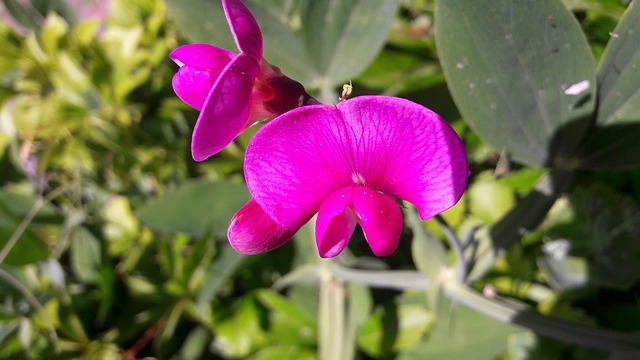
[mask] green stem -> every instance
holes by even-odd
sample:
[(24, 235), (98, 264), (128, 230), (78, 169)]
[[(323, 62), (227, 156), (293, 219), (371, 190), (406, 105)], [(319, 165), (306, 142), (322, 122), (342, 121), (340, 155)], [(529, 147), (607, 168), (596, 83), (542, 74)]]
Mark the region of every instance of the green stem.
[(585, 347), (612, 352), (622, 352), (626, 354), (640, 356), (640, 334), (627, 334), (613, 331), (590, 328), (573, 322), (544, 316), (528, 306), (496, 297), (492, 298), (486, 297), (467, 286), (460, 284), (450, 283), (443, 286), (444, 294), (450, 298), (497, 320), (521, 326), (541, 335)]
[(33, 295), (31, 291), (10, 273), (0, 267), (0, 278), (4, 280), (16, 289), (25, 297), (26, 301), (34, 307), (41, 315), (43, 319), (48, 330), (49, 335), (55, 347), (57, 353), (58, 349), (58, 339), (56, 331), (53, 322), (46, 311), (35, 296)]
[(449, 243), (455, 254), (457, 259), (458, 272), (457, 275), (457, 281), (460, 283), (464, 283), (467, 275), (467, 266), (466, 261), (464, 255), (464, 250), (461, 242), (458, 238), (453, 230), (446, 221), (441, 215), (436, 215), (435, 218), (440, 225), (445, 235), (449, 241)]
[[(607, 330), (596, 329), (573, 322), (546, 316), (539, 313), (532, 307), (498, 297), (487, 297), (467, 286), (452, 280), (442, 282), (443, 294), (453, 300), (499, 321), (520, 326), (530, 330), (540, 335), (580, 346), (612, 352), (618, 352), (628, 355), (640, 356), (640, 334), (636, 333), (630, 334)], [(426, 290), (428, 286), (428, 279), (420, 273), (411, 271), (373, 271), (352, 269), (338, 266), (332, 268), (335, 275), (345, 281), (349, 281), (375, 287), (398, 289), (413, 289)]]
[(72, 187), (78, 185), (74, 182), (61, 186), (52, 191), (44, 198), (37, 198), (34, 204), (30, 209), (0, 252), (0, 264), (2, 264), (10, 252), (41, 209), (55, 198), (65, 192)]

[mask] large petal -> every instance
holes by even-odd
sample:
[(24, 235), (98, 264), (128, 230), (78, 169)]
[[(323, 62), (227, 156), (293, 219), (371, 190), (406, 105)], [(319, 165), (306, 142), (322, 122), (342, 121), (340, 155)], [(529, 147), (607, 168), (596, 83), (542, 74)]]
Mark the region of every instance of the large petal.
[(255, 80), (260, 70), (259, 66), (246, 55), (240, 54), (228, 64), (218, 78), (207, 97), (194, 129), (192, 140), (192, 155), (195, 161), (202, 161), (218, 152), (228, 145), (246, 126), (249, 118), (251, 95)]
[(207, 44), (188, 44), (176, 48), (169, 56), (174, 62), (180, 66), (188, 66), (200, 69), (212, 69), (216, 74), (221, 72), (228, 63), (234, 58), (236, 54), (226, 50)]
[(231, 246), (238, 252), (242, 254), (249, 255), (257, 254), (270, 251), (282, 245), (292, 238), (299, 229), (286, 229), (273, 222), (264, 212), (256, 202), (252, 198), (232, 219), (228, 231), (228, 236)]
[(353, 208), (357, 215), (358, 221), (362, 228), (365, 236), (373, 252), (377, 256), (387, 256), (392, 254), (397, 248), (403, 227), (403, 221), (401, 212), (398, 206), (394, 200), (388, 196), (363, 186), (355, 186), (352, 192), (352, 202)]
[(334, 193), (321, 205), (316, 222), (316, 240), (319, 253), (321, 257), (326, 258), (336, 256), (341, 253), (348, 243), (357, 223), (355, 214), (349, 207), (351, 200), (352, 186), (339, 190)]
[(434, 112), (420, 105), (401, 98), (378, 96), (364, 96), (341, 102), (337, 106), (343, 115), (349, 134), (348, 140), (354, 150), (352, 165), (357, 173), (361, 175), (366, 186), (411, 202), (418, 208), (421, 218), (425, 220), (453, 206), (461, 198), (466, 186), (469, 172), (467, 156), (461, 140), (449, 124)]
[(265, 211), (277, 222), (285, 227), (299, 226), (309, 220), (328, 196), (339, 189), (353, 185), (362, 185), (409, 201), (416, 205), (424, 220), (453, 206), (459, 199), (465, 188), (468, 176), (468, 163), (462, 142), (450, 126), (436, 114), (420, 105), (403, 99), (381, 96), (363, 96), (341, 102), (337, 106), (321, 105), (298, 108), (282, 115), (263, 127), (254, 137), (246, 151), (245, 174), (250, 192)]
[(352, 185), (351, 174), (344, 149), (345, 128), (339, 112), (334, 106), (324, 105), (312, 105), (292, 110), (278, 117), (267, 124), (254, 136), (247, 149), (245, 160), (245, 175), (250, 192), (263, 209), (278, 223), (287, 228), (300, 226), (308, 221), (319, 209), (322, 203), (335, 191)]
[(222, 4), (233, 35), (240, 50), (250, 56), (253, 60), (259, 64), (262, 58), (263, 48), (263, 40), (261, 31), (255, 19), (247, 7), (239, 0), (223, 0)]

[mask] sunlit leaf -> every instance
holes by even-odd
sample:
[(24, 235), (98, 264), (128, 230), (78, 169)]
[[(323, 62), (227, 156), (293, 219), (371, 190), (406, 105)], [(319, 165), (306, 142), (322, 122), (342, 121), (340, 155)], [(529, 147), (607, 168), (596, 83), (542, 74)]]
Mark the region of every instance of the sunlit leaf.
[(70, 253), (70, 258), (71, 266), (77, 278), (82, 282), (90, 284), (96, 284), (100, 282), (101, 276), (100, 269), (102, 262), (102, 251), (100, 241), (85, 228), (78, 228), (75, 232), (72, 239)]

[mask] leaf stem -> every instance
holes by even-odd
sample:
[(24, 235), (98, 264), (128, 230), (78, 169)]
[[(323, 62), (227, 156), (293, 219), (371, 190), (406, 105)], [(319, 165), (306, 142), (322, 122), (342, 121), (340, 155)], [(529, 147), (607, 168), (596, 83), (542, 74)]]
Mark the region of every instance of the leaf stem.
[(0, 252), (0, 264), (2, 264), (8, 255), (27, 228), (41, 209), (55, 198), (74, 186), (76, 186), (75, 181), (61, 186), (53, 190), (45, 198), (37, 198), (35, 202), (18, 226), (12, 234), (12, 235)]
[(58, 343), (58, 339), (56, 331), (53, 322), (44, 308), (30, 290), (17, 279), (10, 273), (0, 267), (0, 278), (4, 280), (20, 292), (25, 298), (28, 303), (40, 312), (46, 324), (48, 330), (49, 336), (53, 342), (57, 352), (59, 350)]
[(440, 215), (436, 215), (435, 218), (441, 227), (451, 246), (454, 252), (457, 259), (458, 273), (456, 274), (456, 278), (459, 283), (463, 283), (466, 279), (467, 273), (467, 266), (466, 261), (464, 255), (464, 251), (462, 243), (457, 236), (446, 220)]
[[(573, 322), (546, 316), (539, 313), (532, 307), (497, 296), (493, 297), (487, 297), (468, 286), (454, 281), (442, 282), (443, 294), (452, 300), (499, 321), (520, 326), (530, 330), (540, 335), (580, 346), (632, 356), (640, 356), (640, 333), (631, 334), (608, 330), (597, 329)], [(334, 265), (333, 269), (335, 276), (345, 281), (349, 281), (380, 288), (426, 290), (428, 286), (428, 280), (424, 275), (414, 271), (377, 271), (353, 269)]]

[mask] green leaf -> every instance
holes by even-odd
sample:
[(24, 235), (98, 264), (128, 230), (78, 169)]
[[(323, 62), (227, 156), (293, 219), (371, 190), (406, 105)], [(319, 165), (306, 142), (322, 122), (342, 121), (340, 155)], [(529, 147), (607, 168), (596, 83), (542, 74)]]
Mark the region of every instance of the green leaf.
[(260, 350), (247, 359), (252, 360), (279, 360), (286, 359), (309, 360), (317, 359), (316, 353), (311, 349), (304, 348), (294, 345), (274, 345), (276, 346), (267, 347)]
[(593, 56), (579, 25), (573, 15), (557, 0), (522, 1), (510, 0), (485, 1), (469, 0), (437, 0), (436, 5), (436, 39), (444, 72), (454, 99), (464, 118), (479, 136), (498, 151), (507, 150), (515, 160), (537, 167), (561, 165), (565, 167), (575, 166), (577, 161), (570, 158), (587, 125), (588, 116), (593, 112), (595, 101), (595, 68)]
[(209, 312), (210, 305), (222, 286), (232, 277), (242, 264), (248, 258), (238, 253), (229, 246), (225, 246), (217, 258), (212, 262), (204, 276), (202, 287), (197, 297), (196, 303), (201, 312), (205, 314)]
[(167, 10), (168, 15), (174, 22), (180, 31), (190, 42), (197, 43), (208, 43), (218, 47), (233, 51), (238, 51), (231, 33), (220, 1), (202, 0), (166, 0)]
[(637, 140), (640, 134), (640, 62), (640, 6), (637, 2), (632, 2), (613, 32), (600, 63), (598, 73), (598, 90), (599, 104), (595, 127), (590, 130), (582, 144), (583, 167), (592, 169), (615, 170), (640, 166), (639, 148)]
[(307, 318), (297, 305), (289, 299), (271, 291), (266, 290), (258, 292), (258, 298), (270, 311), (269, 319), (270, 324), (269, 329), (270, 336), (277, 344), (285, 344), (298, 345), (302, 344), (310, 346), (315, 346), (317, 337), (316, 324), (312, 319)]
[(507, 186), (494, 180), (489, 173), (480, 174), (469, 188), (467, 194), (470, 205), (469, 204), (470, 213), (481, 218), (489, 223), (493, 223), (498, 220), (512, 208), (515, 202), (515, 196), (514, 191)]
[(267, 334), (261, 327), (261, 316), (257, 300), (252, 296), (246, 296), (239, 301), (234, 308), (230, 317), (216, 324), (216, 335), (213, 345), (220, 353), (226, 357), (237, 358), (245, 358), (253, 351), (261, 348), (265, 345), (267, 338)]
[(589, 267), (588, 271), (590, 283), (602, 286), (621, 289), (627, 289), (640, 280), (640, 269), (637, 265), (640, 261), (640, 242), (638, 242), (640, 210), (637, 205), (630, 197), (619, 194), (606, 187), (596, 183), (587, 189), (581, 188), (576, 189), (571, 197), (572, 206), (576, 214), (576, 226), (581, 231), (582, 235), (572, 239), (572, 252), (587, 258)]
[(426, 309), (423, 305), (417, 304), (402, 304), (395, 307), (388, 305), (377, 307), (372, 316), (368, 318), (362, 326), (358, 336), (358, 345), (369, 355), (376, 358), (387, 358), (391, 352), (396, 352), (401, 351), (416, 345), (434, 324), (434, 313)]
[(301, 2), (301, 19), (303, 43), (319, 75), (327, 79), (331, 85), (346, 80), (364, 70), (381, 48), (393, 21), (399, 2), (395, 0), (380, 0), (373, 2), (365, 0), (339, 1), (316, 1)]
[(429, 333), (426, 339), (414, 347), (398, 355), (398, 360), (428, 359), (432, 360), (445, 359), (491, 359), (503, 351), (507, 344), (507, 336), (516, 331), (516, 327), (499, 322), (464, 306), (452, 307), (449, 301), (443, 301), (443, 306), (438, 310), (436, 326)]
[(100, 241), (85, 228), (81, 227), (74, 232), (71, 244), (70, 253), (70, 260), (71, 266), (76, 276), (81, 282), (89, 284), (96, 284), (100, 283), (101, 277), (102, 251)]
[[(18, 266), (46, 260), (50, 253), (49, 247), (43, 242), (44, 236), (39, 233), (39, 226), (33, 224), (38, 220), (39, 216), (35, 215), (34, 222), (29, 223), (22, 231), (17, 233), (24, 218), (30, 210), (28, 208), (31, 203), (35, 204), (35, 200), (7, 190), (8, 191), (0, 191), (0, 199), (10, 199), (19, 200), (16, 202), (0, 202), (0, 251), (7, 257), (1, 260), (5, 264)], [(48, 218), (47, 213), (45, 209), (41, 218)], [(17, 239), (13, 244), (9, 244), (9, 240)]]
[(303, 327), (314, 328), (316, 324), (312, 320), (307, 318), (305, 314), (291, 301), (283, 296), (268, 290), (262, 290), (257, 293), (257, 298), (267, 307), (272, 311), (280, 313), (285, 318), (290, 321), (298, 327)]
[(139, 209), (136, 214), (141, 221), (154, 230), (186, 234), (196, 236), (202, 236), (210, 229), (216, 238), (226, 237), (227, 228), (231, 217), (251, 198), (244, 185), (228, 182), (215, 182), (207, 180), (198, 180), (200, 181), (185, 182), (175, 189), (168, 192), (164, 195), (150, 200)]

